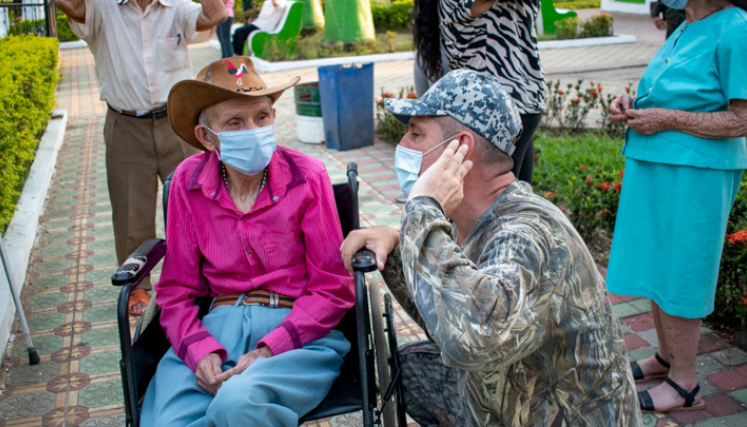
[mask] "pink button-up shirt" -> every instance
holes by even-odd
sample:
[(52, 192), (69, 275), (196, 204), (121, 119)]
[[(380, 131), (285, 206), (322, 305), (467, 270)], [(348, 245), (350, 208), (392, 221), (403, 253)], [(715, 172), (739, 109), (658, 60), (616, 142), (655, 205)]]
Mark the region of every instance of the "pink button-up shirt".
[(260, 288), (296, 298), (293, 308), (282, 324), (259, 341), (258, 347), (266, 344), (275, 355), (298, 348), (329, 333), (354, 303), (353, 280), (345, 270), (339, 250), (342, 240), (341, 228), (330, 180), (323, 163), (311, 157), (286, 148), (278, 147), (269, 164), (268, 181), (250, 212), (245, 214), (237, 210), (222, 180), (217, 153), (208, 152), (190, 157), (176, 169), (170, 190), (167, 223), (167, 250), (160, 281), (155, 287), (157, 303), (162, 309), (161, 322), (176, 353), (195, 371), (201, 358), (214, 351), (225, 360), (226, 352), (223, 346), (206, 330), (197, 316), (198, 309), (194, 302), (195, 297), (231, 293), (241, 293)]

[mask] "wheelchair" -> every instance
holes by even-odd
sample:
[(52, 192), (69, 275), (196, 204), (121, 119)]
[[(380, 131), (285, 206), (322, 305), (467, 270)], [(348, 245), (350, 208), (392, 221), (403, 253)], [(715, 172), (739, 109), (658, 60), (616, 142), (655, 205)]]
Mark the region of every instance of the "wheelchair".
[[(390, 295), (385, 295), (382, 309), (379, 285), (366, 286), (364, 274), (377, 269), (373, 252), (362, 250), (355, 255), (353, 262), (355, 273), (355, 306), (348, 311), (335, 329), (340, 330), (352, 345), (344, 359), (340, 375), (321, 404), (299, 420), (301, 424), (338, 415), (362, 411), (363, 426), (406, 427), (406, 419), (392, 303)], [(167, 241), (160, 239), (150, 239), (142, 244), (112, 276), (112, 284), (121, 288), (118, 300), (117, 317), (122, 358), (120, 364), (127, 426), (138, 427), (143, 397), (161, 359), (171, 346), (160, 323), (160, 311), (153, 298), (131, 335), (128, 307), (129, 295), (165, 255)], [(336, 204), (344, 236), (359, 227), (357, 165), (351, 162), (347, 167), (347, 183), (333, 185)], [(170, 175), (163, 184), (163, 208), (165, 221), (168, 206), (168, 196), (171, 180)], [(196, 299), (200, 318), (208, 312), (211, 297)]]

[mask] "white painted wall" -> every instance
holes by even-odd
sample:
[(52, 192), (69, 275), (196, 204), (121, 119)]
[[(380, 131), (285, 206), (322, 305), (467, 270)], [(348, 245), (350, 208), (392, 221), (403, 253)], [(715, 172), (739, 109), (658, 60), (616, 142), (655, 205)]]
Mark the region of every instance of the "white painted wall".
[(601, 0), (601, 9), (605, 12), (618, 12), (636, 14), (649, 14), (651, 0), (646, 0), (645, 4), (633, 3), (614, 0)]

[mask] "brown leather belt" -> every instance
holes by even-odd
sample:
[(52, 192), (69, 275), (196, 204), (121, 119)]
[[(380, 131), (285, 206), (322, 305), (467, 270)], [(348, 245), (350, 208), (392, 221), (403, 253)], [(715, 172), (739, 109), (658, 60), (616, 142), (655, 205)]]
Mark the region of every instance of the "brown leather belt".
[(237, 304), (242, 305), (257, 305), (272, 308), (283, 308), (292, 309), (295, 298), (282, 295), (275, 292), (258, 289), (242, 294), (223, 294), (216, 296), (212, 304), (211, 309), (219, 306), (230, 305), (232, 306)]

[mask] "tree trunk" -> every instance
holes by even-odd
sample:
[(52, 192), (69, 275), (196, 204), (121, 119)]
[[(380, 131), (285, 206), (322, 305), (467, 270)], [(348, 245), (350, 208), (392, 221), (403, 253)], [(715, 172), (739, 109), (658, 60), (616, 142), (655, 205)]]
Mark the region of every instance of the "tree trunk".
[(339, 41), (345, 43), (351, 42), (373, 40), (375, 36), (370, 4), (370, 0), (327, 0), (325, 8), (325, 23), (324, 40), (328, 42), (335, 42)]

